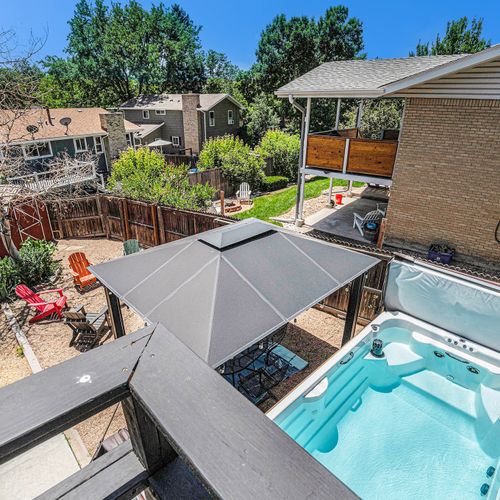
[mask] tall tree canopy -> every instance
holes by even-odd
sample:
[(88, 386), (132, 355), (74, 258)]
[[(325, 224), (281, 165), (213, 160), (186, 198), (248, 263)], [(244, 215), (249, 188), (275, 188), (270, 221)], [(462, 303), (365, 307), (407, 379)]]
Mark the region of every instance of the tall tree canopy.
[[(200, 91), (205, 81), (204, 57), (199, 39), (200, 27), (196, 26), (185, 11), (177, 3), (168, 8), (161, 4), (152, 6), (148, 12), (135, 0), (130, 0), (127, 4), (113, 3), (109, 6), (102, 0), (78, 0), (73, 17), (70, 21), (70, 32), (66, 51), (70, 58), (66, 61), (59, 58), (47, 58), (44, 63), (54, 84), (63, 84), (66, 92), (71, 91), (71, 86), (78, 84), (62, 78), (61, 69), (65, 63), (69, 71), (75, 76), (85, 89), (92, 89), (91, 93), (99, 105), (111, 105), (120, 103), (140, 93)], [(48, 99), (57, 100), (57, 96), (51, 95)], [(47, 85), (50, 91), (50, 80)]]
[(265, 29), (261, 35), (256, 53), (256, 63), (253, 69), (259, 81), (260, 91), (271, 92), (326, 61), (349, 59), (362, 56), (361, 52), (364, 48), (362, 22), (356, 18), (349, 18), (348, 8), (340, 5), (328, 9), (318, 21), (307, 16), (287, 18), (283, 15), (277, 16)]
[(483, 50), (491, 45), (491, 41), (482, 37), (483, 19), (472, 18), (469, 28), (469, 22), (467, 17), (463, 17), (457, 20), (452, 20), (447, 23), (446, 33), (442, 39), (438, 33), (436, 39), (432, 44), (418, 42), (415, 52), (410, 52), (410, 56), (419, 56), (449, 54), (474, 53)]

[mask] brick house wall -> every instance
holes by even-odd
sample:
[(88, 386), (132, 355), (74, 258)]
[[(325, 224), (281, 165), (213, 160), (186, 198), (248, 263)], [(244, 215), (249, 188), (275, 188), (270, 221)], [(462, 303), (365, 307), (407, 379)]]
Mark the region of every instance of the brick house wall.
[(500, 100), (445, 99), (439, 98), (409, 98), (406, 102), (405, 111), (387, 215), (386, 244), (423, 251), (433, 242), (445, 242), (455, 247), (457, 252), (457, 260), (481, 265), (490, 269), (500, 270), (500, 244), (495, 241), (494, 232), (500, 217)]

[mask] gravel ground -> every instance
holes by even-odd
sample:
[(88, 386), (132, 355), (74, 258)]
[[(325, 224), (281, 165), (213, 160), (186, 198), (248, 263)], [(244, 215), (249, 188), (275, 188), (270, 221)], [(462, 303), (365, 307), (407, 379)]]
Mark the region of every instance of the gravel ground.
[(31, 370), (18, 345), (15, 335), (9, 327), (2, 311), (0, 309), (0, 388), (23, 378), (31, 374)]
[[(83, 304), (87, 312), (96, 312), (106, 305), (106, 301), (103, 288), (98, 286), (81, 294), (75, 287), (67, 262), (69, 254), (82, 250), (93, 264), (100, 263), (121, 256), (123, 251), (123, 243), (104, 239), (70, 239), (58, 241), (55, 257), (61, 261), (60, 272), (50, 288), (62, 288), (68, 299), (68, 306), (72, 307)], [(42, 367), (47, 368), (80, 354), (79, 350), (69, 346), (72, 335), (71, 329), (60, 320), (44, 320), (31, 325), (27, 322), (33, 314), (32, 310), (26, 307), (23, 301), (18, 300), (9, 305), (23, 329)], [(0, 385), (5, 385), (31, 374), (28, 363), (16, 353), (17, 345), (14, 334), (10, 332), (3, 315), (0, 325)], [(88, 450), (92, 454), (103, 435), (114, 410), (114, 406), (75, 426)], [(142, 320), (131, 310), (124, 307), (122, 311), (127, 332), (132, 332), (144, 326)], [(108, 431), (107, 436), (125, 426), (123, 415), (120, 407)]]

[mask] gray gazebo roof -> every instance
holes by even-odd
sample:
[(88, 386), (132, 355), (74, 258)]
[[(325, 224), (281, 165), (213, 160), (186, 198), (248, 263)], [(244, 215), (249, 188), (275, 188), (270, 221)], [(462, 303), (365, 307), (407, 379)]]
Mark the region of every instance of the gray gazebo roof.
[(91, 271), (105, 286), (149, 322), (160, 322), (210, 365), (216, 367), (261, 339), (369, 269), (379, 261), (375, 258), (286, 231), (276, 226), (252, 219), (203, 233), (91, 267)]

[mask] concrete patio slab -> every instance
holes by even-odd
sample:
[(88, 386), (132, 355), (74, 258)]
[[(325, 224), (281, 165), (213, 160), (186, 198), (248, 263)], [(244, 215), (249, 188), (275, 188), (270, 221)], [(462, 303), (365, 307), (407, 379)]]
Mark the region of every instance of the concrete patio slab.
[(34, 498), (80, 469), (77, 461), (63, 434), (59, 434), (0, 466), (0, 499), (9, 498), (19, 500), (26, 500)]

